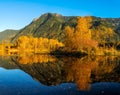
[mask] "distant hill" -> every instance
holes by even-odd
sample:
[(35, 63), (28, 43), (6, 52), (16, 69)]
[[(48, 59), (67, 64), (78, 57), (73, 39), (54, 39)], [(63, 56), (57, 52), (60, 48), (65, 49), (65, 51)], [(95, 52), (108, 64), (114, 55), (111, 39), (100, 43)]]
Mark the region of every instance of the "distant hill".
[[(35, 18), (30, 24), (19, 31), (12, 39), (12, 41), (15, 41), (19, 36), (24, 35), (33, 35), (35, 37), (40, 37), (55, 38), (61, 41), (64, 39), (64, 28), (68, 25), (72, 27), (75, 27), (77, 23), (77, 16), (63, 16), (59, 14), (51, 13), (47, 13), (42, 15), (38, 18)], [(96, 17), (92, 17), (93, 19), (93, 27), (97, 27), (99, 25), (105, 26), (107, 27), (111, 27), (115, 32), (115, 34), (113, 38), (114, 40), (116, 36), (120, 36), (120, 18), (104, 18)], [(95, 34), (95, 33), (96, 32), (92, 33)], [(94, 35), (93, 38), (95, 37)]]
[(18, 30), (13, 30), (10, 29), (0, 32), (0, 42), (7, 40), (11, 40), (11, 38), (13, 38), (18, 32)]

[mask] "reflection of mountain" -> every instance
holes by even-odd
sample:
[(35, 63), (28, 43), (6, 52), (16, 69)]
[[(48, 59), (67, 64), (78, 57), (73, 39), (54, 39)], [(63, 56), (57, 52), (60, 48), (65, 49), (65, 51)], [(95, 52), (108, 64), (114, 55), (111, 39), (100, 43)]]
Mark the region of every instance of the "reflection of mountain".
[[(104, 81), (112, 81), (111, 79), (107, 79), (109, 78), (105, 75), (109, 75), (112, 74), (114, 78), (114, 71), (118, 64), (118, 63), (115, 62), (119, 61), (115, 59), (118, 57), (96, 57), (90, 58), (92, 57), (75, 58), (67, 57), (69, 58), (61, 58), (58, 60), (52, 62), (52, 61), (45, 62), (41, 62), (35, 63), (35, 62), (31, 64), (21, 64), (20, 62), (16, 61), (15, 61), (19, 66), (21, 69), (28, 73), (34, 78), (42, 83), (46, 85), (54, 85), (65, 82), (73, 82), (77, 83), (79, 89), (83, 90), (88, 89), (90, 88), (90, 84), (93, 82)], [(33, 59), (31, 58), (30, 58), (28, 59)], [(43, 59), (44, 61), (44, 56)], [(40, 64), (41, 63), (43, 64)]]
[(41, 63), (35, 63), (34, 65), (34, 62), (31, 66), (31, 64), (19, 64), (20, 69), (21, 69), (28, 73), (36, 80), (37, 80), (46, 85), (56, 85), (63, 82), (63, 77), (65, 76), (62, 76), (62, 67), (61, 69), (62, 64), (60, 63), (46, 62), (48, 63), (39, 64)]
[(56, 63), (56, 58), (52, 56), (48, 55), (23, 55), (25, 56), (21, 55), (17, 57), (15, 58), (16, 57), (12, 57), (12, 59), (15, 63), (16, 64), (20, 67), (19, 68), (30, 74), (33, 78), (43, 83), (43, 84), (50, 85), (55, 85), (61, 83), (62, 79), (64, 76), (62, 77), (61, 73), (62, 71), (62, 67), (63, 63), (60, 62)]
[[(80, 58), (74, 58), (70, 57), (62, 58), (57, 59), (51, 56), (47, 55), (33, 55), (29, 54), (29, 55), (22, 56), (24, 55), (8, 57), (7, 59), (2, 58), (0, 62), (0, 66), (2, 66), (6, 68), (13, 66), (15, 68), (19, 68), (31, 75), (33, 78), (37, 80), (46, 85), (56, 85), (65, 82), (74, 82), (77, 84), (78, 88), (82, 90), (86, 90), (90, 88), (90, 84), (94, 82), (112, 82), (110, 81), (116, 82), (120, 82), (119, 74), (120, 70), (119, 69), (120, 65), (119, 63), (120, 59), (117, 58), (119, 57), (113, 57), (115, 56), (109, 57), (100, 56), (98, 57), (88, 57), (88, 56)], [(4, 65), (2, 64), (3, 62), (4, 64)]]
[(3, 67), (7, 69), (15, 69), (20, 68), (12, 61), (10, 56), (0, 56), (0, 67)]

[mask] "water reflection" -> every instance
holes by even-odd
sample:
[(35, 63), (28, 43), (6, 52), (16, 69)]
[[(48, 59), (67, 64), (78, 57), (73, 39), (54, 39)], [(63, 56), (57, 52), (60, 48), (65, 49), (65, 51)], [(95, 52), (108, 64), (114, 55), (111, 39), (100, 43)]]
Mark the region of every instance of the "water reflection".
[[(106, 75), (106, 74), (110, 74), (114, 73), (114, 69), (117, 67), (118, 63), (116, 63), (116, 57), (112, 56), (113, 57), (108, 56), (110, 57), (105, 57), (101, 56), (95, 57), (85, 56), (87, 57), (79, 58), (72, 58), (64, 59), (66, 64), (65, 63), (64, 67), (66, 74), (66, 78), (67, 82), (71, 82), (72, 81), (76, 83), (78, 87), (78, 89), (83, 90), (89, 90), (90, 88), (90, 84), (94, 82), (105, 81), (111, 81), (111, 79), (108, 79)], [(100, 80), (103, 78), (104, 78), (104, 80)]]
[[(115, 77), (118, 76), (115, 70), (119, 65), (119, 61), (118, 57), (114, 56), (95, 56), (89, 57), (91, 56), (86, 56), (81, 58), (69, 57), (59, 57), (58, 59), (52, 56), (48, 55), (30, 55), (28, 56), (20, 56), (16, 58), (12, 58), (12, 59), (19, 67), (21, 69), (28, 73), (35, 79), (46, 85), (57, 85), (61, 83), (70, 82), (76, 83), (79, 90), (89, 90), (91, 86), (92, 83), (97, 82), (101, 82), (99, 81), (106, 82), (113, 82), (116, 80)], [(40, 60), (35, 60), (33, 59), (38, 59)], [(110, 77), (111, 76), (113, 77)]]
[(70, 83), (63, 84), (56, 86), (47, 86), (43, 85), (40, 83), (32, 79), (32, 77), (23, 71), (18, 69), (11, 70), (7, 70), (3, 68), (0, 68), (0, 95), (75, 95), (79, 94), (79, 91), (76, 90), (76, 85), (74, 84), (68, 84)]
[[(120, 59), (118, 56), (95, 56), (89, 57), (91, 56), (86, 56), (81, 58), (69, 57), (56, 57), (48, 55), (42, 55), (36, 54), (38, 55), (32, 54), (22, 54), (20, 55), (4, 57), (0, 57), (0, 66), (4, 68), (11, 69), (18, 69), (22, 70), (31, 76), (34, 80), (38, 82), (40, 87), (44, 87), (42, 86), (45, 85), (51, 87), (59, 87), (60, 84), (64, 85), (64, 86), (61, 86), (64, 88), (66, 82), (67, 86), (67, 92), (69, 88), (69, 90), (73, 91), (73, 87), (75, 92), (72, 92), (72, 94), (61, 94), (64, 95), (76, 95), (76, 94), (73, 93), (78, 93), (77, 95), (82, 95), (80, 93), (84, 93), (80, 91), (83, 91), (88, 94), (84, 94), (85, 95), (92, 95), (87, 93), (90, 93), (95, 89), (99, 82), (103, 82), (103, 84), (100, 85), (105, 85), (104, 84), (104, 82), (115, 82), (118, 86), (117, 82), (119, 82), (120, 82)], [(41, 86), (40, 84), (42, 83), (43, 85)], [(99, 87), (101, 88), (103, 86), (101, 86)], [(16, 81), (16, 79), (13, 80)], [(58, 95), (60, 94), (55, 94)], [(1, 72), (1, 68), (0, 70)], [(77, 89), (76, 87), (77, 85)]]
[[(3, 68), (0, 68), (0, 95), (34, 95), (32, 93), (33, 93), (36, 94), (38, 93), (39, 86), (37, 82), (33, 81), (31, 77), (29, 75), (18, 69), (11, 70), (7, 70)], [(31, 94), (31, 89), (32, 91), (32, 92)]]
[(21, 64), (27, 64), (40, 63), (53, 62), (57, 59), (53, 56), (47, 55), (48, 54), (43, 55), (39, 54), (20, 54), (17, 58), (18, 63)]
[(25, 56), (27, 55), (23, 56), (25, 55), (20, 55), (16, 57), (11, 57), (11, 60), (22, 70), (23, 70), (29, 74), (36, 80), (37, 80), (46, 85), (56, 85), (60, 83), (61, 83), (63, 77), (61, 71), (63, 63), (59, 62), (58, 61), (55, 57), (48, 55), (31, 55)]

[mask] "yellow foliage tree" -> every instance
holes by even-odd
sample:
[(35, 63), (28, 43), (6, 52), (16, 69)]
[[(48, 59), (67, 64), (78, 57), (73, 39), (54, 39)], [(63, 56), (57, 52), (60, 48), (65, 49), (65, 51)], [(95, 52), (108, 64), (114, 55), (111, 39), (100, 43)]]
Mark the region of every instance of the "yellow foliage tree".
[(17, 43), (19, 50), (26, 51), (31, 52), (29, 51), (40, 53), (50, 53), (48, 52), (53, 51), (60, 47), (64, 46), (63, 43), (62, 43), (55, 39), (41, 38), (35, 38), (31, 36), (30, 37), (24, 36), (22, 36), (18, 38)]
[(92, 48), (97, 47), (97, 42), (91, 39), (91, 28), (90, 30), (92, 18), (90, 17), (79, 17), (78, 20), (77, 24), (75, 28), (70, 28), (72, 27), (68, 26), (65, 28), (65, 33), (66, 37), (65, 38), (65, 43), (64, 41), (66, 49), (66, 50), (70, 52), (77, 51), (84, 51), (89, 52)]
[(81, 39), (91, 39), (91, 30), (90, 30), (92, 18), (90, 17), (79, 17), (78, 20), (76, 28), (75, 26), (75, 30), (76, 36), (78, 36), (76, 35), (80, 36)]
[[(71, 44), (74, 45), (73, 43), (74, 41), (74, 28), (71, 28), (70, 26), (66, 26), (68, 27), (65, 27), (65, 35), (66, 35), (64, 43), (66, 47), (67, 51), (70, 51), (74, 49), (74, 46), (71, 46)], [(71, 48), (70, 49), (70, 47), (71, 47)]]
[[(108, 80), (107, 76), (105, 80), (105, 76), (106, 74), (110, 74), (114, 72), (112, 71), (116, 68), (117, 64), (113, 64), (116, 63), (116, 57), (114, 56), (109, 56), (105, 57), (101, 56), (96, 56), (98, 57), (93, 58), (93, 55), (92, 58), (89, 56), (84, 56), (86, 57), (78, 58), (68, 57), (67, 59), (65, 58), (61, 59), (67, 64), (64, 64), (65, 73), (67, 82), (71, 82), (72, 81), (76, 83), (78, 88), (81, 90), (89, 90), (90, 88), (90, 84), (93, 82), (95, 81), (93, 80), (100, 81), (103, 79), (103, 81), (108, 81)], [(94, 77), (91, 76), (94, 75)]]
[(23, 50), (27, 48), (28, 48), (29, 40), (30, 39), (26, 36), (20, 36), (17, 40), (17, 42), (19, 49)]

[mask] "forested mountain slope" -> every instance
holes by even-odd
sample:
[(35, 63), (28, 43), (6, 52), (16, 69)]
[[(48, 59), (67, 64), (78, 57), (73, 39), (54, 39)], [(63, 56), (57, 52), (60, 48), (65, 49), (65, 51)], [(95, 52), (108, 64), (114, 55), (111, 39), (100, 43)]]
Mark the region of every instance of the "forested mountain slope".
[[(35, 37), (41, 37), (54, 38), (59, 40), (62, 41), (64, 40), (64, 31), (65, 27), (69, 25), (69, 26), (74, 27), (76, 26), (77, 22), (77, 20), (78, 16), (63, 16), (59, 14), (51, 13), (47, 13), (42, 15), (38, 18), (35, 18), (30, 24), (19, 31), (12, 39), (13, 43), (19, 36), (23, 35), (27, 35), (29, 36), (31, 35)], [(118, 41), (120, 34), (120, 18), (104, 18), (96, 17), (92, 17), (93, 19), (93, 26), (90, 28), (94, 29), (99, 26), (102, 27), (101, 28), (98, 34), (99, 35), (99, 39), (98, 38), (94, 38), (96, 37), (95, 34), (96, 36), (96, 31), (95, 31), (92, 33), (93, 37), (93, 39), (99, 40), (104, 40), (103, 35), (106, 36), (107, 36), (107, 32), (110, 32), (102, 28), (103, 27), (109, 27), (113, 29), (114, 31), (114, 33), (112, 37), (112, 40), (116, 40), (117, 39)]]

